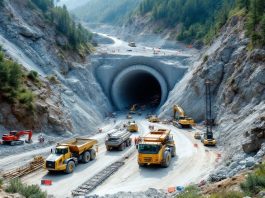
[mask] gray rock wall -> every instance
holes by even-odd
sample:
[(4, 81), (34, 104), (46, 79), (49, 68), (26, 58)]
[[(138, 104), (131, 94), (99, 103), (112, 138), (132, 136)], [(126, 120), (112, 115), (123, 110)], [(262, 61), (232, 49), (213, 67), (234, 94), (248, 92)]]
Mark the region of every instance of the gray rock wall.
[(175, 87), (170, 94), (168, 100), (162, 107), (160, 111), (160, 117), (172, 117), (172, 108), (174, 104), (178, 104), (183, 107), (186, 113), (198, 122), (204, 120), (205, 108), (205, 87), (204, 85), (205, 79), (210, 79), (212, 82), (213, 107), (214, 117), (218, 126), (214, 129), (214, 134), (217, 139), (219, 145), (225, 152), (226, 156), (230, 156), (238, 152), (243, 152), (242, 146), (243, 142), (248, 141), (249, 138), (245, 136), (245, 133), (255, 127), (255, 122), (265, 115), (265, 86), (264, 81), (265, 77), (265, 64), (264, 60), (265, 56), (265, 51), (262, 49), (248, 50), (249, 39), (245, 38), (242, 20), (235, 17), (221, 30), (220, 35), (204, 53), (179, 83)]

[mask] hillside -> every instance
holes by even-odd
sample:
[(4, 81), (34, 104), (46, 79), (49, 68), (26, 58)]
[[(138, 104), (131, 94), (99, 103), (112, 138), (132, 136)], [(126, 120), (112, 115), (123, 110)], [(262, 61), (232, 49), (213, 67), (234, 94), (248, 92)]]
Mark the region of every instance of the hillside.
[(78, 8), (71, 11), (73, 13), (79, 18), (87, 22), (92, 23), (109, 23), (113, 24), (114, 23), (116, 24), (120, 22), (123, 22), (125, 18), (127, 18), (132, 11), (138, 6), (141, 1), (142, 0), (115, 0), (114, 4), (112, 0), (90, 0), (89, 2), (81, 7)]
[[(26, 197), (74, 197), (122, 198), (130, 197), (155, 198), (159, 197), (172, 198), (223, 198), (264, 197), (265, 181), (265, 150), (265, 9), (264, 0), (93, 0), (85, 1), (65, 0), (0, 0), (0, 137), (11, 130), (33, 129), (32, 143), (10, 146), (18, 142), (11, 142), (3, 138), (0, 147), (0, 196), (6, 196), (4, 190), (9, 193), (18, 193)], [(205, 97), (206, 87), (204, 82), (210, 82), (211, 101), (212, 113), (207, 112)], [(32, 161), (34, 156), (42, 156), (47, 162), (40, 160), (37, 167)], [(70, 12), (78, 15), (79, 19), (69, 13), (67, 7), (81, 5)], [(48, 187), (44, 182), (53, 182)], [(19, 176), (18, 180), (8, 179)], [(177, 109), (175, 105), (182, 107)]]
[[(148, 0), (144, 0), (139, 6), (136, 13), (130, 19), (128, 24), (134, 23), (136, 22), (135, 26), (138, 26), (137, 21), (142, 21), (140, 25), (144, 26), (145, 25), (154, 32), (158, 33), (171, 32), (172, 38), (189, 44), (193, 43), (197, 46), (202, 46), (202, 44), (207, 44), (211, 42), (214, 37), (218, 34), (220, 29), (230, 17), (236, 14), (242, 15), (246, 15), (247, 17), (246, 27), (250, 36), (255, 40), (254, 42), (260, 43), (259, 40), (264, 44), (264, 23), (265, 19), (264, 10), (264, 1), (260, 0), (256, 1), (244, 0), (235, 1), (221, 0), (222, 1), (214, 0), (190, 0), (186, 1), (180, 0), (172, 0), (166, 1), (160, 0), (156, 1)], [(261, 30), (261, 33), (253, 32), (254, 28), (256, 30)]]
[[(0, 125), (2, 129), (33, 129), (37, 132), (66, 134), (70, 132), (74, 133), (82, 131), (87, 124), (88, 131), (93, 131), (102, 118), (103, 111), (95, 111), (93, 106), (98, 103), (103, 106), (107, 105), (104, 96), (103, 96), (91, 105), (91, 94), (95, 89), (101, 90), (95, 82), (92, 86), (93, 79), (92, 74), (86, 66), (86, 57), (93, 49), (90, 41), (93, 35), (80, 25), (75, 24), (65, 8), (54, 7), (51, 1), (23, 0), (18, 2), (14, 0), (8, 1), (2, 0), (0, 7), (0, 42), (4, 56), (4, 60), (8, 61), (17, 62), (18, 68), (21, 73), (21, 78), (16, 80), (24, 84), (14, 89), (8, 90), (9, 84), (5, 84), (7, 87), (2, 88), (0, 103), (1, 108), (0, 112), (1, 118), (7, 119), (0, 119)], [(82, 78), (85, 78), (79, 88), (72, 89), (75, 88)], [(86, 90), (85, 94), (80, 90)], [(91, 76), (88, 81), (87, 76)], [(74, 107), (68, 108), (69, 105)], [(14, 100), (10, 100), (11, 96)]]

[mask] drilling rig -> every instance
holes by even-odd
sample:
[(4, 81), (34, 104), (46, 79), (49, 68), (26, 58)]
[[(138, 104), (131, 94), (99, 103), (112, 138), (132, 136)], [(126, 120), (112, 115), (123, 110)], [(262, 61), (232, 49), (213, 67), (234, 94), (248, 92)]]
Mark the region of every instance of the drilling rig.
[(216, 145), (216, 141), (213, 136), (212, 128), (213, 124), (212, 114), (212, 110), (211, 105), (212, 107), (211, 96), (211, 82), (208, 80), (205, 81), (205, 86), (206, 104), (206, 118), (205, 123), (206, 127), (206, 131), (203, 138), (201, 140), (205, 147), (206, 146), (214, 146)]

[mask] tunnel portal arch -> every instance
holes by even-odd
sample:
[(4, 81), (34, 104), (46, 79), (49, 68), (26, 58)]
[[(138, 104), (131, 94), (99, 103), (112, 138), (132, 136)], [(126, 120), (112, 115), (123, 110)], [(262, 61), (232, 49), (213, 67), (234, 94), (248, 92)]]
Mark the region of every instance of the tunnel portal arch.
[(114, 104), (117, 109), (122, 110), (129, 107), (132, 103), (145, 102), (145, 97), (148, 101), (152, 97), (159, 95), (158, 107), (162, 105), (166, 101), (168, 94), (168, 86), (166, 81), (164, 77), (155, 69), (151, 67), (144, 65), (133, 65), (127, 68), (118, 73), (113, 82), (111, 86), (111, 97)]

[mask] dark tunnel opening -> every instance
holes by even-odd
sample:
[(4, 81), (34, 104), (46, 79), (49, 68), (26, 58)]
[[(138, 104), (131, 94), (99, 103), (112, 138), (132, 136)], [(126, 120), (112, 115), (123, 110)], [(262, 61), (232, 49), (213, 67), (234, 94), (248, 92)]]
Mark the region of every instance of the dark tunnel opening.
[(122, 100), (126, 103), (127, 108), (133, 105), (133, 104), (144, 105), (148, 108), (154, 108), (158, 107), (161, 101), (162, 90), (159, 82), (153, 75), (147, 72), (139, 71), (141, 72), (133, 72), (126, 76), (126, 78), (124, 79), (120, 88)]

